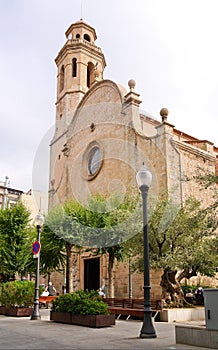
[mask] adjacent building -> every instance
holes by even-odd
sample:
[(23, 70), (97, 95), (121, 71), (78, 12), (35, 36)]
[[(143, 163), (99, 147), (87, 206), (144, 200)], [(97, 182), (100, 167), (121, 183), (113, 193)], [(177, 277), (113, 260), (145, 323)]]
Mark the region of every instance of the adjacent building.
[(2, 210), (8, 206), (12, 206), (18, 202), (20, 200), (23, 193), (23, 191), (15, 189), (10, 187), (9, 183), (9, 179), (6, 175), (5, 180), (6, 181), (0, 181), (0, 206)]
[(11, 187), (10, 182), (8, 177), (6, 176), (4, 181), (0, 181), (0, 207), (1, 209), (5, 209), (7, 207), (11, 207), (17, 203), (19, 202), (23, 203), (30, 212), (30, 216), (33, 221), (34, 221), (36, 215), (38, 214), (39, 210), (44, 214), (47, 214), (48, 208), (48, 194), (44, 192), (33, 190), (32, 189), (27, 192)]

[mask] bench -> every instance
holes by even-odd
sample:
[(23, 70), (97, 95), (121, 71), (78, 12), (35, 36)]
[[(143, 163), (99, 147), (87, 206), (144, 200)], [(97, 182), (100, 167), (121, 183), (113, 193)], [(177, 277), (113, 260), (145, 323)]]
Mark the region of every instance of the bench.
[(40, 296), (39, 299), (40, 308), (43, 304), (44, 306), (45, 304), (46, 308), (48, 308), (50, 303), (58, 297), (56, 296)]
[[(121, 315), (127, 316), (127, 320), (132, 316), (136, 317), (143, 318), (144, 312), (144, 301), (143, 299), (131, 298), (103, 298), (103, 301), (108, 305), (109, 313), (117, 315), (117, 319), (119, 319)], [(151, 308), (153, 316), (154, 320), (160, 311), (161, 312), (163, 307), (162, 302), (162, 300), (151, 300)]]

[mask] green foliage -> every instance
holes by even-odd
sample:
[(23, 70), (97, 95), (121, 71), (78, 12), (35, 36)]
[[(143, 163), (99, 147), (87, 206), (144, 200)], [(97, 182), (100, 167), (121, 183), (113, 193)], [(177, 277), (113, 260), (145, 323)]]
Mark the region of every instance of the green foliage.
[(53, 300), (52, 305), (52, 311), (61, 312), (70, 312), (74, 314), (89, 315), (109, 315), (108, 307), (107, 304), (102, 301), (102, 299), (97, 292), (93, 290), (91, 291), (85, 291), (82, 290), (70, 293), (61, 295), (55, 300)]
[(195, 284), (197, 285), (190, 285), (186, 284), (188, 285), (181, 285), (181, 287), (183, 291), (183, 292), (185, 296), (187, 292), (188, 293), (191, 289), (191, 291), (194, 295), (195, 290), (199, 287), (200, 287), (204, 288), (202, 289), (211, 288), (210, 286)]
[(128, 224), (134, 213), (136, 199), (127, 194), (125, 197), (113, 196), (109, 199), (100, 195), (90, 196), (87, 204), (84, 205), (76, 201), (70, 201), (65, 203), (63, 207), (59, 206), (55, 208), (51, 211), (46, 219), (46, 226), (49, 227), (50, 231), (61, 239), (69, 242), (75, 246), (80, 247), (87, 247), (94, 248), (99, 246), (103, 247), (114, 246), (119, 244), (128, 238), (128, 235), (133, 235), (133, 229), (135, 225), (132, 224), (131, 231)]
[[(175, 216), (175, 203), (170, 203), (166, 200), (159, 201), (153, 214), (148, 223), (150, 257), (150, 261), (153, 268), (160, 268), (172, 270), (178, 269), (182, 271), (186, 269), (190, 271), (190, 268), (195, 275), (198, 272), (209, 275), (213, 275), (216, 267), (214, 245), (216, 238), (211, 236), (207, 211), (201, 209), (201, 205), (199, 201), (190, 197), (182, 208), (177, 209), (177, 213)], [(143, 239), (142, 235), (138, 235), (138, 248), (142, 256)], [(136, 262), (135, 267), (141, 271), (143, 268), (143, 260), (141, 256)], [(163, 216), (167, 207), (168, 221), (163, 222)]]
[(181, 285), (182, 290), (185, 296), (190, 290), (192, 293), (194, 293), (197, 287), (198, 286), (185, 285)]
[[(186, 201), (183, 207), (176, 205), (176, 203), (163, 199), (159, 200), (148, 222), (149, 247), (150, 267), (157, 269), (163, 268), (163, 274), (161, 278), (162, 296), (166, 300), (170, 299), (171, 305), (182, 305), (183, 301), (183, 294), (180, 283), (185, 278), (189, 279), (199, 273), (209, 276), (214, 276), (217, 264), (218, 244), (218, 237), (212, 234), (214, 227), (212, 224), (211, 211), (201, 207), (201, 203), (194, 198), (189, 197)], [(133, 269), (142, 272), (144, 268), (143, 249), (144, 245), (143, 240), (143, 234), (138, 234), (127, 243), (134, 247), (133, 252), (138, 251), (138, 256), (133, 259), (132, 265)]]
[(135, 206), (137, 202), (137, 198), (130, 194), (123, 197), (113, 196), (109, 199), (100, 195), (90, 197), (86, 206), (76, 201), (71, 201), (66, 203), (51, 210), (46, 219), (42, 234), (42, 240), (41, 259), (44, 273), (52, 270), (63, 268), (65, 262), (63, 258), (67, 258), (66, 270), (67, 290), (70, 291), (69, 285), (70, 285), (69, 279), (73, 276), (69, 272), (70, 259), (71, 255), (81, 249), (92, 250), (93, 254), (109, 254), (110, 258), (110, 263), (108, 268), (112, 270), (115, 257), (118, 261), (125, 257), (125, 252), (121, 244), (124, 241), (130, 236), (134, 235), (134, 231), (137, 221), (134, 216), (135, 212)]
[[(10, 282), (2, 283), (1, 285), (0, 300), (1, 305), (8, 307), (28, 307), (32, 306), (34, 301), (35, 283), (32, 281), (12, 281)], [(42, 290), (40, 290), (41, 294)]]
[(30, 224), (30, 214), (23, 204), (19, 203), (12, 207), (0, 210), (0, 260), (1, 258), (0, 272), (2, 281), (8, 281), (14, 279), (17, 272), (22, 275), (31, 270), (29, 268), (32, 263), (31, 245), (32, 241), (32, 230)]
[(203, 171), (199, 169), (199, 170), (198, 174), (193, 178), (205, 189), (207, 189), (212, 186), (212, 187), (217, 188), (213, 186), (218, 183), (218, 176), (213, 173)]
[(49, 222), (47, 221), (51, 220), (51, 216), (48, 216), (45, 221), (45, 223), (42, 230), (41, 237), (41, 245), (40, 256), (41, 270), (41, 274), (45, 274), (45, 275), (49, 274), (54, 271), (57, 271), (62, 272), (64, 269), (66, 261), (65, 247), (65, 243), (63, 239), (56, 235), (51, 228)]
[(108, 202), (106, 198), (100, 197), (92, 197), (89, 202), (89, 210), (93, 217), (93, 222), (96, 215), (101, 216), (101, 221), (99, 220), (95, 224), (98, 229), (95, 233), (95, 241), (93, 245), (94, 246), (100, 247), (100, 253), (106, 253), (110, 251), (110, 247), (117, 247), (113, 250), (117, 259), (120, 260), (122, 255), (123, 255), (124, 251), (120, 244), (128, 239), (138, 232), (137, 228), (136, 213), (135, 209), (137, 204), (138, 196), (134, 196), (131, 192), (122, 197), (116, 196), (112, 197)]

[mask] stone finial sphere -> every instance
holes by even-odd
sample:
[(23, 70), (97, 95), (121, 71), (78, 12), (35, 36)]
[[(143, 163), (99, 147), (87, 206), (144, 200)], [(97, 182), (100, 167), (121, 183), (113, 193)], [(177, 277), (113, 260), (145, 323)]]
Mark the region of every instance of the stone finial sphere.
[(128, 86), (131, 88), (129, 89), (134, 89), (136, 84), (135, 80), (133, 79), (132, 79), (128, 81)]
[(167, 108), (162, 108), (160, 111), (160, 115), (163, 117), (167, 117), (169, 112)]

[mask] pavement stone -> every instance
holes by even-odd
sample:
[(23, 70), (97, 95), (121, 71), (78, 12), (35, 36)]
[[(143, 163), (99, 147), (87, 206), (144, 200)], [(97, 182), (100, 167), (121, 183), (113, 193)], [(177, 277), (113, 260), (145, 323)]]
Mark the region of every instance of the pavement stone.
[[(41, 320), (37, 321), (26, 317), (18, 318), (14, 317), (0, 316), (0, 349), (82, 349), (100, 349), (104, 350), (127, 349), (141, 350), (139, 349), (174, 350), (199, 350), (199, 347), (197, 347), (181, 344), (175, 344), (175, 323), (155, 322), (154, 324), (157, 334), (157, 338), (151, 339), (143, 339), (139, 338), (140, 330), (142, 325), (142, 321), (128, 319), (128, 321), (122, 320), (116, 320), (116, 325), (111, 327), (97, 328), (99, 329), (58, 323), (49, 320), (50, 309), (40, 309)], [(206, 350), (206, 348), (201, 348), (201, 350)]]

